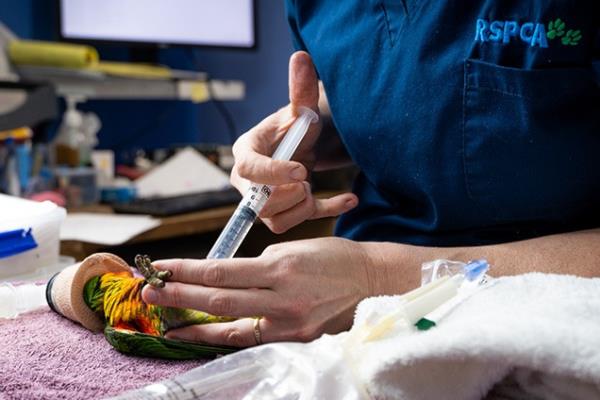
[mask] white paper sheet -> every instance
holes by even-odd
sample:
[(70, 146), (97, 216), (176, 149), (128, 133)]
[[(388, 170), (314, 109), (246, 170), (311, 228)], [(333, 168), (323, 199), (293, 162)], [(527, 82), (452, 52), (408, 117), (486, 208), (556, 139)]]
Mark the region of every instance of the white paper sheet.
[(229, 176), (217, 167), (197, 151), (191, 148), (186, 148), (175, 155), (140, 178), (135, 181), (138, 197), (142, 198), (155, 197), (166, 197), (206, 191), (220, 190), (229, 186)]
[(63, 223), (60, 235), (60, 240), (72, 240), (105, 245), (119, 245), (138, 235), (155, 227), (160, 225), (160, 220), (148, 216), (116, 214), (86, 213), (69, 213)]

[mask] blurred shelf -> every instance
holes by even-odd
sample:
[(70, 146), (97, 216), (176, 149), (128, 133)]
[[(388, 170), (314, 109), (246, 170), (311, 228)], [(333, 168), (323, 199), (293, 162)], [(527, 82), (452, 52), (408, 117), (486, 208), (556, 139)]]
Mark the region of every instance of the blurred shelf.
[(38, 82), (47, 82), (53, 85), (58, 95), (66, 97), (73, 97), (81, 101), (90, 99), (169, 100), (184, 100), (200, 103), (211, 99), (211, 95), (218, 100), (242, 100), (245, 95), (245, 84), (238, 80), (206, 80), (206, 75), (202, 73), (175, 71), (173, 77), (157, 79), (135, 78), (115, 76), (96, 71), (48, 67), (22, 66), (15, 69), (22, 80)]

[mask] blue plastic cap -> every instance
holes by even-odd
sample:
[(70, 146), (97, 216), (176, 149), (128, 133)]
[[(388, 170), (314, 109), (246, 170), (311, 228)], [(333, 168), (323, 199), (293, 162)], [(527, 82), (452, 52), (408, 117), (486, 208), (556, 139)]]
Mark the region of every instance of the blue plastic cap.
[(469, 262), (465, 267), (465, 275), (467, 280), (472, 281), (476, 280), (488, 271), (489, 267), (489, 263), (484, 259), (474, 260)]

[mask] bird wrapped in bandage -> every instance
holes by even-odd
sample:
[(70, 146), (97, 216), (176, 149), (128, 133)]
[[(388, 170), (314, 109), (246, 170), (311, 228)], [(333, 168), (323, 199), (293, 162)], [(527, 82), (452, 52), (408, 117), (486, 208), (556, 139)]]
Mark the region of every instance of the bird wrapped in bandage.
[(93, 330), (103, 329), (106, 338), (111, 345), (121, 352), (142, 356), (175, 359), (203, 358), (233, 352), (235, 348), (216, 346), (168, 339), (163, 336), (168, 330), (191, 325), (230, 321), (235, 318), (216, 316), (197, 310), (157, 306), (143, 302), (141, 295), (143, 287), (148, 284), (158, 287), (163, 287), (171, 272), (155, 270), (147, 256), (136, 256), (135, 265), (142, 276), (136, 275), (126, 262), (112, 254), (98, 253), (89, 257), (80, 264), (68, 268), (53, 278), (48, 284), (47, 297), (50, 307), (58, 313), (78, 322), (87, 328)]

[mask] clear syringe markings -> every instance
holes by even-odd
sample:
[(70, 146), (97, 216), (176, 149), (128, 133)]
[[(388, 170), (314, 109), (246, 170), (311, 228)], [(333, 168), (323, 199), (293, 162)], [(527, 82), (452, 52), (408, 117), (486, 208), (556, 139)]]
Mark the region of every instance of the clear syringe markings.
[[(249, 189), (244, 196), (215, 243), (209, 252), (207, 258), (210, 259), (231, 258), (238, 249), (262, 209), (272, 193), (272, 187), (268, 185), (252, 183)], [(304, 107), (299, 107), (299, 115), (287, 132), (283, 139), (272, 156), (272, 160), (290, 160), (307, 131), (311, 123), (316, 123), (318, 120), (318, 115), (311, 109)]]

